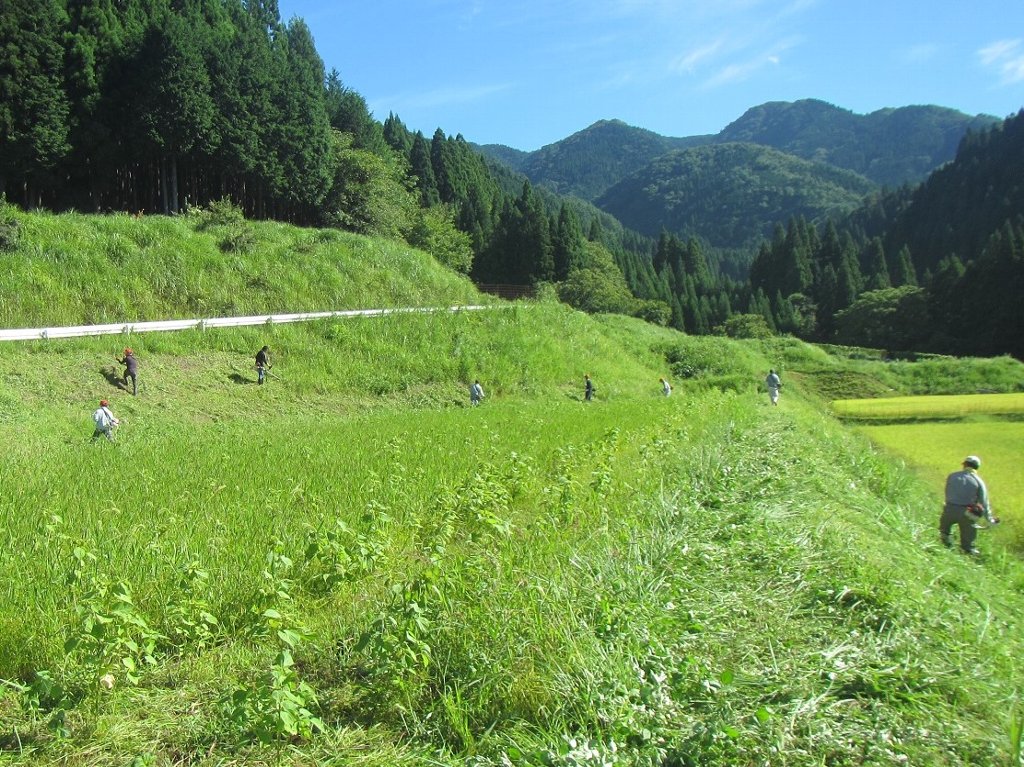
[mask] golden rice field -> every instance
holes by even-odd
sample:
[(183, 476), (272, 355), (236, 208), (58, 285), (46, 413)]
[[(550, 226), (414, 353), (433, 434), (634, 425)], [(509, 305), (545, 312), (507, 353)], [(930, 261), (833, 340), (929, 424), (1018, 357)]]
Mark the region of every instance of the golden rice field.
[(911, 418), (952, 419), (978, 415), (1024, 415), (1024, 393), (999, 393), (993, 394), (958, 395), (937, 395), (835, 400), (832, 404), (832, 410), (837, 417), (870, 420), (879, 420)]

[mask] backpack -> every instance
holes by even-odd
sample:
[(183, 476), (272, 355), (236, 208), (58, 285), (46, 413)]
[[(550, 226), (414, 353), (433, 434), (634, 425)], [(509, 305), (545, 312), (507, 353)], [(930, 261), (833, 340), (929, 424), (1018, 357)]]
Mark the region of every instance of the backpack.
[(101, 406), (94, 412), (93, 417), (96, 427), (100, 429), (106, 429), (110, 424), (110, 419), (107, 410)]

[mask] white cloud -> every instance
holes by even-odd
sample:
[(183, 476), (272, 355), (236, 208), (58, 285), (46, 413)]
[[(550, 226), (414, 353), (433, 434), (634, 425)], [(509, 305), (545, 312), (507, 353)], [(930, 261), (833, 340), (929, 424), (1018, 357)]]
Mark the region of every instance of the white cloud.
[(780, 41), (764, 52), (740, 62), (730, 64), (722, 68), (702, 84), (703, 89), (710, 89), (749, 79), (756, 73), (768, 67), (776, 67), (781, 64), (783, 53), (799, 44), (800, 38), (792, 37)]
[(1024, 81), (1024, 46), (1020, 39), (1007, 39), (994, 42), (979, 50), (977, 54), (982, 64), (987, 67), (996, 70), (1000, 77), (1000, 84), (1005, 85), (1014, 84)]
[(720, 39), (709, 44), (698, 47), (678, 56), (677, 58), (670, 62), (669, 69), (674, 72), (693, 72), (698, 63), (712, 57), (722, 49), (724, 42)]
[(740, 63), (727, 65), (721, 69), (714, 75), (703, 83), (703, 88), (710, 89), (719, 87), (732, 83), (746, 80), (755, 72), (768, 64), (768, 58), (761, 58)]
[(1013, 55), (1020, 46), (1021, 41), (1017, 39), (1015, 40), (1003, 40), (994, 42), (983, 48), (978, 51), (978, 55), (984, 65), (989, 66), (996, 64), (1001, 60)]

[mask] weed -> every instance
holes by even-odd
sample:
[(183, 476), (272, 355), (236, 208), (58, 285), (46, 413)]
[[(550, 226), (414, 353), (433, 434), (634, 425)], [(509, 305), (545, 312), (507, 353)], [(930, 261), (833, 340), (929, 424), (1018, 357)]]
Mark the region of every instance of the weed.
[(315, 690), (299, 676), (294, 659), (295, 649), (310, 637), (308, 630), (285, 610), (277, 608), (291, 601), (292, 581), (287, 577), (293, 562), (281, 552), (282, 544), (278, 541), (266, 557), (267, 566), (263, 573), (264, 585), (254, 603), (262, 608), (252, 624), (252, 635), (261, 638), (270, 638), (276, 646), (274, 658), (267, 672), (259, 677), (252, 686), (238, 687), (220, 700), (221, 708), (227, 721), (245, 737), (253, 737), (264, 743), (276, 742), (283, 738), (298, 737), (308, 738), (316, 731), (324, 730), (324, 724), (314, 712), (317, 702)]
[(383, 545), (378, 541), (355, 531), (339, 518), (332, 529), (323, 530), (312, 526), (308, 526), (304, 554), (303, 582), (306, 589), (315, 594), (325, 594), (331, 592), (341, 583), (357, 579), (373, 572), (384, 553)]
[(187, 648), (191, 650), (202, 650), (212, 646), (217, 639), (220, 629), (220, 623), (212, 613), (207, 597), (209, 574), (195, 562), (190, 562), (185, 568), (178, 583), (178, 589), (168, 604), (165, 614), (165, 634), (168, 644), (179, 652), (183, 652)]
[(79, 659), (96, 692), (102, 687), (109, 690), (121, 678), (133, 684), (138, 683), (142, 666), (156, 666), (155, 655), (157, 644), (163, 637), (151, 628), (135, 604), (130, 586), (122, 581), (110, 583), (98, 577), (85, 582), (83, 591), (76, 604), (78, 627), (65, 643), (65, 652)]
[(0, 252), (12, 252), (17, 249), (21, 241), (21, 225), (18, 218), (13, 215), (12, 207), (2, 198), (0, 198)]

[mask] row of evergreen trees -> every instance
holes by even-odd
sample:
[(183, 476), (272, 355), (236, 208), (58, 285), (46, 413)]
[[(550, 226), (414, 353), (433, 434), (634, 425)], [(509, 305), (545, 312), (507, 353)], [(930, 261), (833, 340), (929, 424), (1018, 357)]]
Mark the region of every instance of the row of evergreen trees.
[(123, 210), (174, 213), (185, 203), (199, 204), (229, 194), (253, 214), (310, 222), (326, 199), (332, 181), (332, 140), (327, 108), (324, 68), (306, 24), (298, 19), (283, 25), (273, 0), (9, 0), (0, 19), (0, 92), (4, 92), (0, 122), (5, 149), (0, 161), (0, 191), (25, 205), (98, 211)]
[[(797, 218), (762, 245), (745, 276), (743, 257), (715, 252), (666, 232), (656, 242), (629, 231), (609, 216), (576, 198), (561, 198), (482, 158), (461, 136), (413, 134), (394, 114), (378, 123), (359, 94), (345, 87), (336, 71), (327, 73), (302, 19), (281, 23), (276, 0), (6, 0), (0, 23), (0, 193), (27, 207), (177, 213), (184, 205), (203, 205), (228, 196), (250, 216), (340, 227), (371, 235), (403, 238), (483, 283), (558, 284), (564, 299), (586, 310), (628, 312), (696, 334), (714, 332), (739, 315), (761, 316), (765, 329), (826, 341), (848, 336), (863, 297), (897, 289), (900, 302), (917, 290), (926, 293), (930, 333), (900, 337), (909, 347), (959, 352), (968, 344), (963, 331), (945, 321), (941, 307), (961, 306), (966, 297), (987, 303), (989, 322), (1000, 316), (1000, 330), (985, 335), (984, 351), (995, 353), (1019, 348), (1002, 328), (1014, 328), (1016, 298), (1002, 302), (1020, 259), (1024, 166), (1024, 117), (1013, 118), (990, 132), (968, 135), (956, 160), (920, 187), (882, 193), (849, 219), (817, 227)], [(1001, 297), (997, 312), (983, 294)]]
[(1008, 353), (1024, 359), (1024, 307), (1020, 300), (1024, 286), (1024, 116), (1024, 111), (987, 131), (967, 134), (954, 160), (917, 187), (884, 191), (839, 224), (828, 220), (820, 230), (800, 220), (791, 221), (787, 229), (777, 228), (772, 242), (763, 244), (752, 264), (749, 277), (752, 291), (772, 297), (763, 316), (771, 328), (813, 339), (888, 347), (897, 350), (989, 355)]

